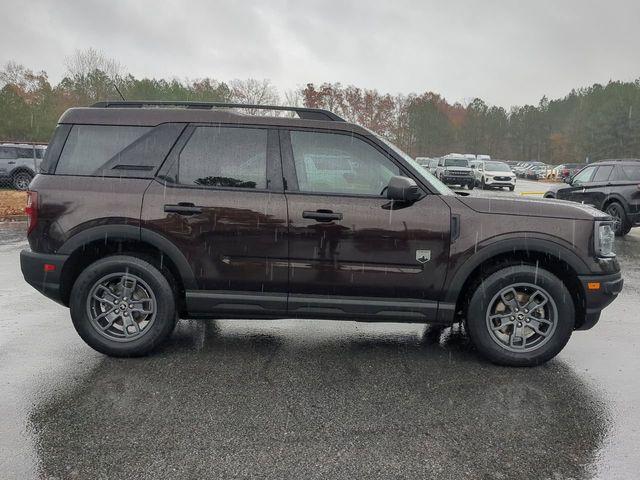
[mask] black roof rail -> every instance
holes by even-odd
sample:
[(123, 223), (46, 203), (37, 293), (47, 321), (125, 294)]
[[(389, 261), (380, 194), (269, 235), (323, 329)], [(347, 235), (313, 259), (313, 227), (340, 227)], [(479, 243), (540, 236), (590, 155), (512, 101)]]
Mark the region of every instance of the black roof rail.
[(238, 108), (239, 109), (255, 109), (285, 111), (295, 112), (301, 119), (312, 120), (327, 120), (332, 121), (345, 122), (345, 120), (332, 112), (327, 110), (314, 108), (278, 106), (272, 105), (258, 105), (215, 102), (172, 101), (104, 101), (95, 103), (90, 107), (97, 108), (143, 108), (148, 106), (155, 107), (184, 107), (188, 109)]

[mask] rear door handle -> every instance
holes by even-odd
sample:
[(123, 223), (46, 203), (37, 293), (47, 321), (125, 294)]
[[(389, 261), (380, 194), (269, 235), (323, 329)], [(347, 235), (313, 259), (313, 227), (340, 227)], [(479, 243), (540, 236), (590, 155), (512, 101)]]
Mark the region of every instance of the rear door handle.
[(168, 204), (164, 205), (164, 213), (177, 213), (181, 215), (191, 215), (195, 214), (202, 213), (202, 207), (201, 207), (189, 202), (181, 202), (177, 204)]
[(313, 219), (320, 222), (328, 222), (336, 220), (343, 220), (343, 213), (335, 213), (330, 210), (318, 210), (316, 211), (303, 211), (303, 218), (308, 219)]

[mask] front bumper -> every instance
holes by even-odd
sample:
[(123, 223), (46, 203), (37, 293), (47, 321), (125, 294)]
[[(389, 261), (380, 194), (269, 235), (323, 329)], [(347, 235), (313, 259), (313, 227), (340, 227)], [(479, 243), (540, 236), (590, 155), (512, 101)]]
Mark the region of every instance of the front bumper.
[[(591, 328), (598, 322), (602, 310), (612, 302), (622, 290), (624, 282), (620, 272), (606, 275), (600, 275), (578, 276), (585, 295), (585, 317), (583, 323), (579, 325), (578, 330), (586, 330)], [(594, 288), (597, 284), (599, 288)]]
[[(68, 257), (67, 255), (59, 255), (36, 253), (29, 250), (21, 250), (20, 257), (21, 269), (26, 282), (47, 297), (59, 303), (64, 305), (61, 288), (61, 279), (63, 267)], [(45, 265), (49, 265), (48, 270), (45, 269)]]
[(485, 185), (496, 186), (515, 186), (516, 182), (516, 178), (514, 177), (510, 179), (504, 180), (501, 179), (499, 180), (493, 177), (491, 178), (485, 177)]

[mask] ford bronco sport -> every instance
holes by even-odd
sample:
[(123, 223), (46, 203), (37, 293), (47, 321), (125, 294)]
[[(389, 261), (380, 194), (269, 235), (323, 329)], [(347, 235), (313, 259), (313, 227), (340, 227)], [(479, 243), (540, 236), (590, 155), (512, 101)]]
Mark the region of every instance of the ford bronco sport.
[(613, 218), (591, 207), (552, 200), (471, 197), (456, 194), (394, 146), (368, 130), (345, 121), (328, 110), (259, 106), (265, 110), (292, 110), (299, 118), (242, 115), (243, 105), (198, 103), (104, 102), (89, 108), (73, 108), (62, 114), (39, 173), (30, 185), (27, 211), (29, 248), (20, 254), (25, 280), (45, 295), (70, 308), (72, 321), (80, 336), (94, 349), (114, 357), (146, 354), (169, 337), (178, 318), (301, 318), (450, 324), (462, 321), (479, 352), (495, 363), (510, 365), (534, 365), (551, 359), (564, 347), (574, 330), (590, 329), (623, 286), (613, 246)]

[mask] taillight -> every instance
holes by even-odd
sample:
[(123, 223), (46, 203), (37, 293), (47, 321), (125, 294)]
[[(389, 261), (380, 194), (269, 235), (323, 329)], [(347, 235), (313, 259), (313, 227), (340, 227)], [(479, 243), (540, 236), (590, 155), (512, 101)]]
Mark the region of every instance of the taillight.
[(27, 191), (27, 204), (25, 210), (27, 217), (27, 234), (31, 233), (37, 224), (38, 216), (38, 197), (37, 192), (33, 191)]

